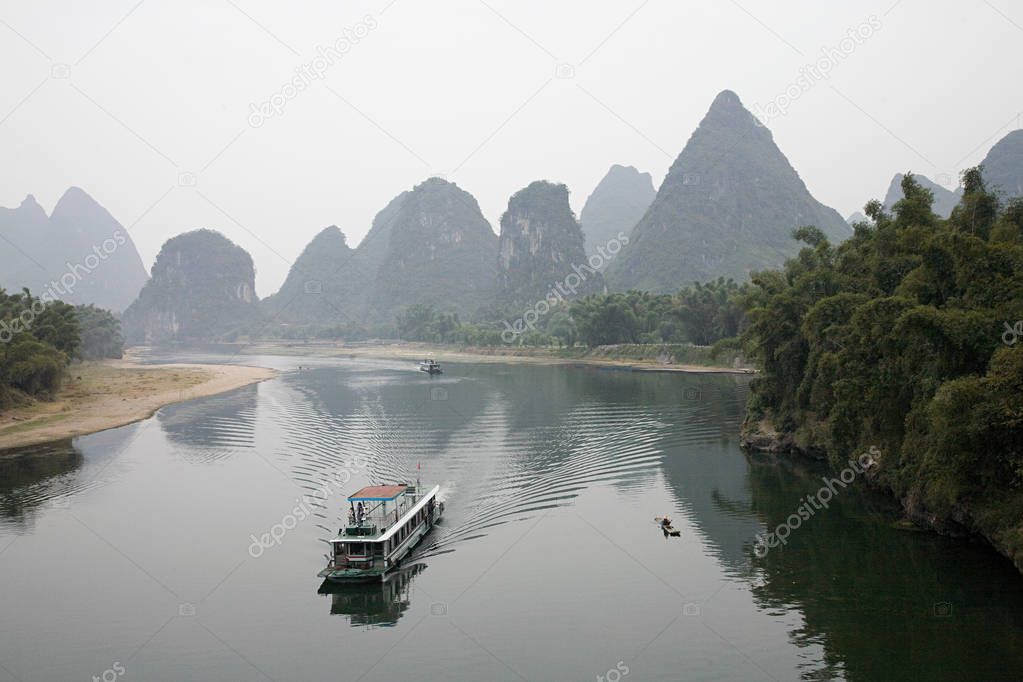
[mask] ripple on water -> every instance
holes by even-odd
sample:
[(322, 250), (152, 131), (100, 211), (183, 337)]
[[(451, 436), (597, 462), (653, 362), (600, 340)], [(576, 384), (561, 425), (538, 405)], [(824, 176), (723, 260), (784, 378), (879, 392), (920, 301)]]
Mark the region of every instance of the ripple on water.
[[(340, 469), (356, 466), (371, 484), (415, 480), (417, 463), (422, 463), (424, 479), (441, 484), (441, 496), (447, 500), (446, 520), (416, 551), (417, 559), (450, 550), (457, 544), (484, 535), (488, 529), (566, 504), (591, 485), (609, 485), (627, 494), (653, 479), (666, 451), (721, 438), (721, 417), (706, 400), (666, 404), (585, 399), (572, 402), (538, 393), (513, 400), (490, 380), (445, 375), (444, 382), (431, 382), (404, 370), (375, 375), (335, 368), (303, 373), (293, 380), (280, 382), (260, 402), (259, 421), (271, 420), (281, 443), (274, 456), (285, 461), (295, 483), (315, 501)], [(344, 514), (343, 498), (350, 490), (329, 490), (333, 497), (314, 511), (319, 527), (332, 534)], [(205, 427), (223, 443), (250, 442), (231, 439), (236, 432), (207, 415)]]

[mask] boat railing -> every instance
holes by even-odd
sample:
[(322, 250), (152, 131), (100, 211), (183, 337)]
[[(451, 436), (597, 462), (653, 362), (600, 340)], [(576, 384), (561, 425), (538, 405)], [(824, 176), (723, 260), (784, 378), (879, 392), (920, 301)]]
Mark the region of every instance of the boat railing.
[(378, 507), (374, 507), (367, 513), (363, 515), (361, 523), (355, 522), (349, 522), (342, 533), (347, 537), (371, 537), (384, 532), (409, 511), (419, 501), (414, 486), (409, 486), (396, 509), (390, 509), (385, 513)]

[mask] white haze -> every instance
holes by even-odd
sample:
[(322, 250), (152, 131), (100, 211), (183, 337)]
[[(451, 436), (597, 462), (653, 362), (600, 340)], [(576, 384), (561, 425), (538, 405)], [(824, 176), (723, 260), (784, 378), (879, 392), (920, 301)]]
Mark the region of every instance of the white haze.
[[(67, 186), (82, 186), (129, 228), (148, 267), (166, 238), (202, 226), (220, 230), (254, 255), (259, 295), (274, 293), (306, 242), (325, 225), (338, 224), (355, 246), (387, 200), (431, 175), (442, 174), (476, 196), (495, 231), (510, 194), (540, 177), (568, 184), (576, 212), (612, 163), (635, 165), (659, 182), (720, 89), (734, 89), (748, 108), (765, 105), (797, 79), (801, 69), (874, 15), (882, 27), (768, 125), (815, 197), (846, 215), (884, 192), (893, 173), (910, 170), (934, 177), (977, 163), (996, 139), (1017, 125), (1023, 95), (1017, 85), (1023, 46), (1023, 8), (1006, 0), (983, 2), (675, 2), (668, 0), (618, 2), (478, 0), (284, 3), (256, 0), (3, 1), (0, 5), (0, 120), (0, 205), (15, 206), (31, 192), (49, 212)], [(259, 129), (248, 125), (250, 104), (266, 100), (317, 54), (369, 15), (376, 26), (337, 63)], [(573, 64), (575, 78), (555, 78), (557, 64)], [(195, 187), (178, 185), (187, 172), (198, 175)]]

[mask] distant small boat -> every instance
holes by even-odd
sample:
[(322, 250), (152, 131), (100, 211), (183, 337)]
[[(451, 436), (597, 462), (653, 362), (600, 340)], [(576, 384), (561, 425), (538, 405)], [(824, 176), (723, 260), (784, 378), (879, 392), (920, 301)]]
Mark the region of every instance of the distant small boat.
[(438, 499), (439, 485), (420, 495), (418, 485), (396, 484), (364, 487), (346, 499), (350, 504), (348, 524), (339, 530), (338, 535), (329, 541), (331, 552), (327, 557), (329, 563), (317, 576), (333, 582), (353, 582), (381, 580), (402, 561), (422, 538), (430, 531), (443, 514), (445, 504)]
[(424, 359), (419, 362), (419, 370), (431, 374), (441, 374), (442, 371), (438, 362), (432, 359)]
[(674, 528), (672, 525), (671, 519), (667, 517), (655, 517), (655, 521), (660, 526), (666, 537), (670, 536), (675, 537), (680, 537), (680, 531)]

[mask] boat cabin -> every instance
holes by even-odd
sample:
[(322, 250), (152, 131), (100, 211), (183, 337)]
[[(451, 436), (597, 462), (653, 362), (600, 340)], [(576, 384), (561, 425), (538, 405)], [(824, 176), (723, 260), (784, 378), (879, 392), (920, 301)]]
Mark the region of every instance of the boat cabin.
[(430, 528), (443, 510), (443, 504), (436, 501), (439, 486), (420, 496), (417, 486), (406, 484), (366, 486), (348, 497), (348, 524), (339, 530), (338, 536), (331, 541), (332, 551), (326, 577), (335, 578), (373, 577), (381, 575), (398, 563)]

